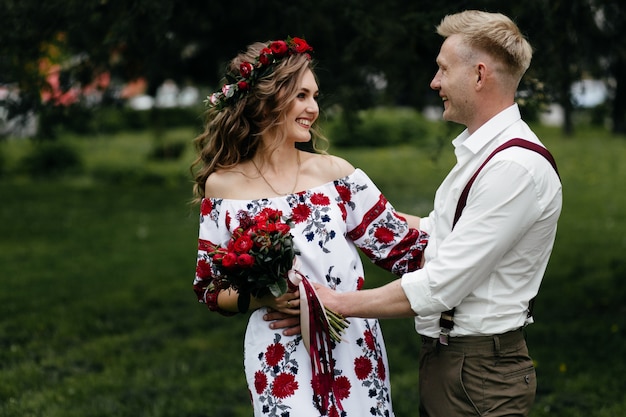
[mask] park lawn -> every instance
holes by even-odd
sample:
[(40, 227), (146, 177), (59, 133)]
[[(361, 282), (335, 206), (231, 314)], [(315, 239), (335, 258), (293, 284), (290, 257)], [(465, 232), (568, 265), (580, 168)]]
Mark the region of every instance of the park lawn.
[[(239, 417), (251, 415), (242, 367), (242, 341), (245, 317), (222, 318), (197, 303), (191, 287), (195, 265), (198, 208), (189, 205), (190, 185), (185, 175), (190, 153), (177, 162), (149, 161), (150, 135), (127, 137), (92, 138), (79, 144), (85, 160), (85, 177), (35, 180), (21, 177), (0, 179), (0, 417), (177, 416)], [(611, 137), (602, 130), (583, 130), (575, 138), (563, 138), (557, 130), (541, 127), (540, 133), (558, 161), (564, 185), (564, 206), (553, 256), (536, 306), (537, 322), (527, 329), (531, 353), (536, 361), (539, 379), (538, 398), (532, 416), (602, 417), (626, 415), (623, 393), (626, 362), (625, 330), (626, 266), (626, 220), (624, 184), (626, 177), (626, 139)], [(430, 210), (434, 191), (454, 162), (449, 144), (434, 159), (432, 152), (405, 146), (377, 149), (333, 150), (365, 170), (399, 210), (424, 215)], [(419, 344), (410, 320), (384, 320), (382, 324), (388, 348), (394, 405), (398, 417), (414, 416), (417, 408), (417, 351)], [(366, 263), (367, 286), (378, 286), (393, 277)], [(1, 143), (10, 158), (22, 145)], [(171, 133), (178, 138), (189, 133), (179, 130)]]

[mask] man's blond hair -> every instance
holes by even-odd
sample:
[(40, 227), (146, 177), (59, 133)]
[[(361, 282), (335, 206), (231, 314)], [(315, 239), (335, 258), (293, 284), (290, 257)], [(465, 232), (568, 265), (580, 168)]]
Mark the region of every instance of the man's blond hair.
[(532, 57), (532, 47), (514, 22), (504, 14), (470, 10), (459, 13), (445, 16), (437, 27), (437, 33), (446, 38), (453, 35), (460, 35), (465, 43), (472, 48), (485, 52), (503, 64), (518, 83), (530, 65)]

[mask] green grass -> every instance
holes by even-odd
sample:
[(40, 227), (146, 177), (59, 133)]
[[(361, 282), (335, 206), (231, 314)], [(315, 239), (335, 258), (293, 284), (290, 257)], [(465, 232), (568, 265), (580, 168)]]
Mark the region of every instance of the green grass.
[[(18, 173), (18, 162), (31, 145), (23, 140), (0, 143), (8, 173), (0, 182), (0, 417), (172, 416), (181, 417), (238, 417), (251, 415), (242, 367), (243, 317), (223, 318), (197, 304), (191, 286), (195, 264), (197, 210), (186, 203), (191, 198), (187, 167), (192, 157), (190, 148), (179, 160), (160, 162), (148, 158), (154, 141), (148, 133), (65, 139), (79, 148), (84, 161), (83, 174), (54, 180), (33, 180)], [(626, 179), (626, 140), (598, 130), (581, 130), (575, 138), (562, 138), (558, 130), (540, 127), (540, 134), (557, 159), (564, 183), (564, 208), (554, 251), (536, 307), (537, 322), (528, 328), (529, 349), (536, 361), (539, 379), (538, 398), (532, 416), (602, 417), (626, 415), (623, 393), (626, 369), (625, 321), (626, 278), (626, 197), (623, 184)], [(382, 149), (333, 150), (364, 169), (399, 210), (425, 215), (431, 208), (434, 191), (455, 161), (448, 143), (434, 160), (433, 150), (402, 146)], [(417, 403), (417, 352), (419, 345), (410, 320), (386, 320), (382, 323), (389, 353), (394, 404), (397, 417), (415, 416)], [(367, 264), (367, 286), (380, 285), (391, 277)], [(190, 128), (166, 131), (165, 140), (190, 139), (194, 134)]]

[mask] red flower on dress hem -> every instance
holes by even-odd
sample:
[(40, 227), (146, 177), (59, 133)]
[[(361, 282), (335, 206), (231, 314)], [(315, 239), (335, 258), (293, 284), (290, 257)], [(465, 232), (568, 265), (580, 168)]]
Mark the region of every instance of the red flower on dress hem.
[(267, 377), (265, 373), (261, 371), (258, 371), (255, 373), (254, 384), (257, 394), (261, 394), (265, 389), (267, 386)]
[(293, 395), (298, 388), (298, 383), (295, 379), (294, 375), (287, 373), (281, 373), (276, 376), (272, 385), (272, 395), (278, 398), (285, 398)]
[(342, 400), (349, 397), (350, 395), (351, 384), (348, 378), (344, 376), (340, 376), (335, 379), (334, 384), (334, 388), (333, 390), (335, 395), (338, 400)]

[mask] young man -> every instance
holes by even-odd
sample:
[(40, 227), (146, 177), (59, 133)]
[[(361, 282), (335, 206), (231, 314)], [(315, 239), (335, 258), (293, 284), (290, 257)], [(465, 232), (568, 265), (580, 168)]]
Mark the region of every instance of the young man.
[[(536, 387), (535, 372), (521, 329), (532, 320), (530, 306), (539, 289), (553, 245), (562, 203), (561, 185), (556, 169), (541, 142), (522, 119), (514, 98), (520, 81), (531, 61), (532, 49), (516, 25), (504, 15), (475, 11), (467, 11), (445, 17), (436, 30), (445, 38), (437, 58), (438, 70), (431, 83), (443, 101), (443, 119), (464, 125), (467, 129), (452, 141), (458, 161), (436, 192), (433, 211), (421, 221), (420, 228), (430, 234), (423, 268), (380, 288), (339, 294), (320, 287), (320, 295), (325, 305), (346, 316), (384, 318), (414, 316), (416, 330), (423, 340), (420, 355), (420, 415), (429, 417), (470, 415), (523, 416), (528, 414), (534, 401)], [(489, 158), (497, 148), (516, 137), (528, 141), (500, 151)], [(470, 179), (478, 171), (477, 175), (466, 193), (466, 204), (461, 196)]]

